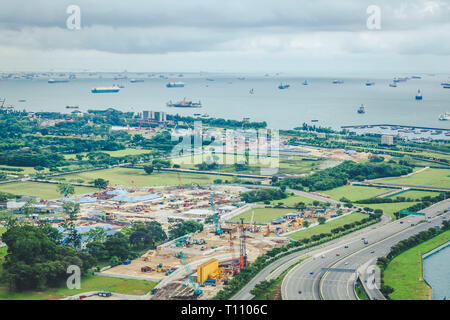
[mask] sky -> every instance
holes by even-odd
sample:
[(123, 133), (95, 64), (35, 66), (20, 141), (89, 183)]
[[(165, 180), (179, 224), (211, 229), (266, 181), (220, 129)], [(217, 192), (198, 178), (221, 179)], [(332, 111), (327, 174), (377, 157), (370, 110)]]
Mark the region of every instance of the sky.
[[(157, 1), (67, 0), (0, 0), (0, 71), (67, 71), (194, 72), (266, 73), (277, 72), (317, 75), (384, 73), (450, 73), (450, 0), (220, 0), (163, 0)], [(79, 20), (73, 19), (72, 11), (66, 12), (71, 4), (80, 8)], [(372, 20), (374, 11), (368, 11), (369, 6), (378, 6), (380, 20)], [(379, 21), (379, 29), (368, 28), (367, 20), (372, 23)], [(80, 29), (67, 28), (71, 26), (80, 21)]]

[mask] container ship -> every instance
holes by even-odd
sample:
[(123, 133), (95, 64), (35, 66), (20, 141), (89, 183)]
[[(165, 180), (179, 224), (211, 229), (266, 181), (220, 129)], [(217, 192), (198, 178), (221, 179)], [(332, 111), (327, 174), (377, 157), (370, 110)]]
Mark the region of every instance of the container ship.
[(185, 97), (182, 101), (176, 103), (172, 103), (172, 101), (170, 101), (167, 103), (167, 107), (188, 108), (201, 108), (202, 106), (201, 102), (200, 101), (198, 102), (187, 101)]
[(167, 89), (168, 88), (172, 88), (183, 87), (186, 85), (184, 83), (180, 82), (170, 82), (166, 84)]
[(116, 86), (112, 86), (114, 87), (95, 87), (91, 89), (91, 92), (94, 93), (116, 93), (120, 91), (120, 88)]

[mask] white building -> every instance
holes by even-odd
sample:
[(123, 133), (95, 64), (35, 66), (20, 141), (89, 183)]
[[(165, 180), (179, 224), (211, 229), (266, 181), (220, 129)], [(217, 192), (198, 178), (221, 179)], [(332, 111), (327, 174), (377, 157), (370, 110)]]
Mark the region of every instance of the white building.
[(394, 137), (391, 135), (382, 135), (381, 138), (381, 144), (384, 145), (393, 145), (394, 143)]

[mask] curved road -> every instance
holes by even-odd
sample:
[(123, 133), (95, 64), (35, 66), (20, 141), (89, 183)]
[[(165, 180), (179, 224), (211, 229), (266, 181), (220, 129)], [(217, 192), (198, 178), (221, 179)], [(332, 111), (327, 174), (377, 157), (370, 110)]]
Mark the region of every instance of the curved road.
[[(438, 217), (435, 216), (449, 208), (450, 200), (445, 200), (422, 211), (429, 218), (430, 223), (417, 223), (425, 218), (422, 216), (411, 216), (367, 230), (363, 236), (368, 240), (368, 245), (363, 243), (361, 234), (348, 239), (344, 245), (340, 242), (340, 246), (328, 246), (315, 252), (313, 256), (293, 268), (285, 277), (282, 284), (282, 298), (290, 300), (309, 300), (328, 299), (332, 300), (351, 299), (357, 299), (354, 292), (353, 287), (356, 279), (354, 270), (361, 269), (363, 282), (366, 278), (364, 268), (379, 257), (386, 255), (395, 243), (421, 231), (442, 223), (443, 217), (449, 219), (450, 212)], [(369, 294), (372, 298), (381, 299), (379, 291), (375, 290)], [(328, 272), (322, 272), (321, 268), (336, 268), (345, 270), (332, 270)]]

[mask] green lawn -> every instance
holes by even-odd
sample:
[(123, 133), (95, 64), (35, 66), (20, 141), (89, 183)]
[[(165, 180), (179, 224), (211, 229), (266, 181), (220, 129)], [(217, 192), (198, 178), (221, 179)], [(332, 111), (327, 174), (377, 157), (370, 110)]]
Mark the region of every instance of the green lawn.
[(299, 240), (323, 233), (329, 233), (332, 229), (357, 221), (361, 220), (368, 217), (369, 215), (357, 212), (345, 216), (328, 222), (322, 225), (318, 225), (313, 227), (293, 233), (287, 236), (293, 240)]
[(383, 188), (370, 187), (358, 186), (344, 186), (336, 188), (329, 190), (319, 192), (321, 193), (329, 195), (335, 200), (339, 200), (344, 197), (352, 201), (356, 201), (373, 197), (385, 192), (389, 191), (391, 189)]
[[(271, 201), (271, 204), (274, 205), (281, 203), (284, 205), (292, 207), (297, 203), (302, 202), (306, 204), (307, 205), (312, 205), (312, 204), (314, 200), (310, 198), (301, 196), (299, 195), (293, 195), (295, 196), (290, 196), (284, 199), (276, 200)], [(261, 204), (263, 203), (262, 201)]]
[(251, 222), (252, 212), (254, 212), (254, 216), (253, 221), (258, 223), (266, 223), (276, 218), (280, 217), (294, 211), (291, 209), (269, 208), (256, 208), (247, 211), (237, 216), (233, 217), (230, 221), (240, 221), (240, 218), (244, 218), (244, 222)]
[(441, 187), (450, 188), (450, 169), (440, 169), (430, 168), (422, 172), (406, 177), (395, 177), (385, 178), (373, 180), (374, 182), (378, 182), (398, 184), (413, 185), (426, 186)]
[(408, 191), (392, 197), (390, 198), (395, 199), (401, 197), (410, 198), (416, 200), (416, 199), (420, 199), (427, 196), (434, 197), (438, 196), (440, 194), (437, 192), (419, 191)]
[(449, 230), (432, 239), (425, 242), (402, 253), (400, 255), (393, 259), (384, 272), (384, 284), (394, 288), (394, 292), (389, 296), (394, 300), (427, 300), (431, 299), (431, 291), (427, 284), (423, 280), (422, 255), (447, 242), (450, 241), (450, 230)]
[[(1, 172), (2, 168), (11, 168), (18, 169), (22, 169), (24, 170), (19, 172), (9, 171), (4, 171), (4, 173), (13, 175), (16, 174), (35, 174), (37, 171), (32, 167), (22, 167), (14, 166), (0, 165), (0, 170)], [(48, 173), (49, 171), (50, 170), (46, 169), (42, 171), (40, 172), (42, 173)]]
[[(64, 182), (75, 182), (80, 179), (87, 183), (97, 178), (102, 178), (108, 180), (111, 185), (135, 186), (150, 186), (173, 185), (178, 185), (179, 183), (177, 172), (165, 172), (163, 171), (159, 173), (155, 170), (151, 175), (147, 175), (143, 169), (119, 168), (114, 168), (112, 169), (98, 170), (60, 176), (60, 178), (65, 178)], [(217, 176), (215, 175), (210, 175), (190, 173), (179, 173), (182, 184), (206, 184), (213, 183)], [(225, 177), (218, 177), (223, 180), (228, 179)]]
[[(57, 184), (30, 182), (26, 182), (16, 182), (4, 184), (0, 184), (0, 191), (5, 192), (11, 193), (16, 195), (20, 195), (35, 196), (45, 200), (60, 198), (61, 196), (57, 189)], [(96, 191), (96, 189), (87, 187), (83, 187), (75, 186), (75, 193), (78, 194), (90, 193)]]
[(395, 215), (394, 217), (393, 213), (407, 208), (412, 206), (418, 202), (399, 202), (397, 203), (390, 203), (370, 204), (360, 204), (360, 206), (364, 207), (368, 207), (374, 209), (379, 209), (383, 210), (383, 214), (384, 213), (391, 216), (392, 220), (395, 220)]
[(38, 291), (15, 293), (17, 292), (11, 292), (5, 287), (0, 287), (0, 300), (52, 300), (59, 299), (85, 292), (94, 291), (108, 291), (125, 294), (138, 295), (142, 295), (147, 293), (158, 283), (149, 281), (124, 279), (89, 275), (81, 280), (81, 289), (74, 289), (72, 290), (65, 287), (54, 289), (49, 289), (37, 292)]
[[(106, 151), (100, 150), (100, 152), (109, 154), (112, 157), (121, 157), (129, 155), (138, 155), (142, 154), (151, 153), (151, 150), (134, 149), (130, 148), (127, 148), (123, 150), (110, 151)], [(76, 155), (74, 154), (66, 154), (63, 156), (67, 159), (76, 159)], [(83, 153), (79, 153), (79, 154), (84, 156), (88, 153), (85, 152)]]

